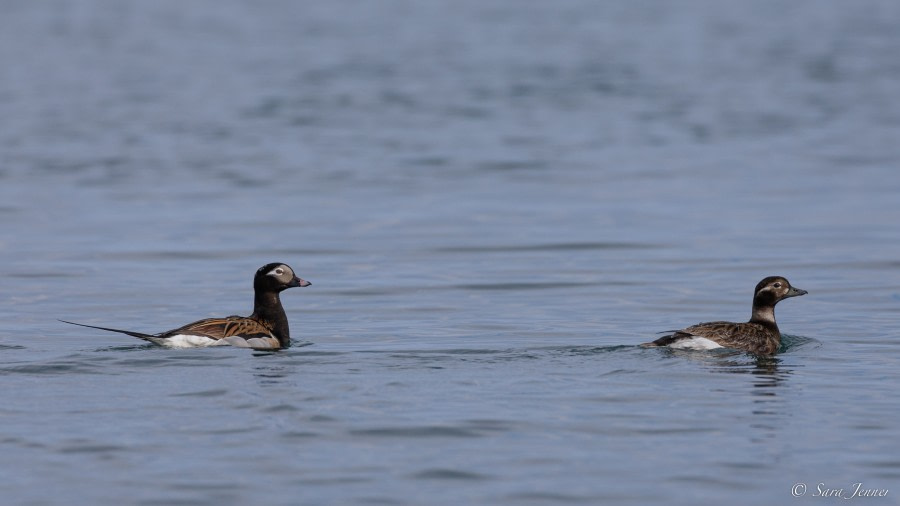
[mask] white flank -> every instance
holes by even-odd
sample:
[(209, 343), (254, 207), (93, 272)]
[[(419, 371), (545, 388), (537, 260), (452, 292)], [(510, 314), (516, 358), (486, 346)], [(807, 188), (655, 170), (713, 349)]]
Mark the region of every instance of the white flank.
[(222, 340), (218, 340), (203, 336), (179, 334), (156, 341), (164, 346), (172, 348), (189, 348), (228, 345), (228, 342)]
[(670, 348), (679, 349), (708, 350), (718, 348), (722, 348), (722, 346), (714, 341), (701, 337), (695, 336), (690, 338), (681, 339), (673, 343), (668, 345)]

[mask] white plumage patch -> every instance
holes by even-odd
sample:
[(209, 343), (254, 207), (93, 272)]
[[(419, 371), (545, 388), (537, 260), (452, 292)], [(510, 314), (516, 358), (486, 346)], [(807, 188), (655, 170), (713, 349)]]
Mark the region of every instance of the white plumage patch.
[(266, 338), (256, 337), (230, 336), (218, 340), (203, 336), (183, 334), (179, 334), (170, 337), (162, 338), (151, 338), (152, 341), (162, 346), (170, 348), (194, 348), (216, 346), (232, 346), (244, 348), (263, 349), (280, 349), (280, 344), (276, 338), (272, 337)]
[(692, 337), (678, 340), (668, 345), (670, 348), (679, 349), (708, 350), (724, 347), (714, 341), (703, 337), (694, 336)]
[(223, 339), (233, 346), (245, 348), (264, 349), (276, 349), (280, 348), (280, 343), (275, 337), (263, 338), (260, 337), (246, 338), (239, 336), (231, 336)]
[(170, 337), (158, 339), (156, 342), (164, 346), (172, 348), (189, 348), (228, 345), (228, 342), (222, 340), (218, 340), (203, 336), (184, 334), (178, 334)]

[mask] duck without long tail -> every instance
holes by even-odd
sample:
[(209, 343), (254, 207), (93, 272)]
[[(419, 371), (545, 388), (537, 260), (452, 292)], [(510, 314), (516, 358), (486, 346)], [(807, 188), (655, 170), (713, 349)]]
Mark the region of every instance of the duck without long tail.
[(732, 348), (746, 351), (759, 355), (774, 355), (781, 344), (781, 334), (775, 321), (774, 308), (778, 302), (787, 298), (804, 295), (809, 292), (791, 286), (786, 278), (779, 276), (769, 276), (760, 281), (755, 288), (753, 302), (751, 319), (744, 323), (721, 321), (702, 323), (673, 332), (652, 342), (642, 344), (643, 347), (664, 347), (690, 349)]

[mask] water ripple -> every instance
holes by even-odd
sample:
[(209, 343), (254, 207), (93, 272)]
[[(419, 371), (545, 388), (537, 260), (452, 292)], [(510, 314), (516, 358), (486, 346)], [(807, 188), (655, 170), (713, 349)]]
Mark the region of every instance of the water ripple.
[(110, 374), (111, 372), (103, 370), (97, 366), (81, 361), (53, 361), (44, 363), (34, 363), (0, 368), (0, 374), (52, 375), (85, 374)]
[(130, 449), (124, 446), (92, 443), (85, 443), (83, 444), (77, 444), (60, 448), (59, 452), (64, 454), (68, 453), (75, 454), (88, 453), (86, 454), (99, 453), (124, 452)]
[(412, 474), (411, 477), (415, 479), (438, 480), (471, 481), (478, 481), (492, 479), (492, 476), (472, 472), (449, 469), (443, 469), (437, 468), (435, 469), (428, 469)]
[(441, 426), (428, 426), (414, 427), (393, 427), (362, 429), (358, 429), (349, 431), (351, 435), (358, 436), (390, 437), (407, 438), (430, 438), (434, 437), (445, 438), (449, 437), (454, 438), (475, 438), (483, 436), (475, 431), (457, 427)]
[(551, 282), (516, 282), (494, 283), (477, 283), (453, 285), (448, 288), (475, 291), (512, 291), (554, 289), (594, 286), (598, 283), (584, 282)]
[(227, 389), (211, 389), (209, 390), (204, 390), (193, 392), (180, 393), (174, 394), (170, 394), (174, 397), (217, 397), (225, 395), (229, 393)]
[(540, 492), (524, 492), (512, 494), (507, 497), (517, 504), (527, 504), (531, 503), (544, 504), (558, 503), (577, 504), (598, 504), (603, 502), (595, 498), (562, 493)]
[(526, 244), (522, 245), (484, 245), (462, 246), (449, 246), (433, 248), (429, 251), (440, 253), (484, 253), (539, 252), (545, 251), (550, 252), (605, 250), (640, 250), (665, 248), (662, 244), (618, 242), (572, 242), (567, 243)]

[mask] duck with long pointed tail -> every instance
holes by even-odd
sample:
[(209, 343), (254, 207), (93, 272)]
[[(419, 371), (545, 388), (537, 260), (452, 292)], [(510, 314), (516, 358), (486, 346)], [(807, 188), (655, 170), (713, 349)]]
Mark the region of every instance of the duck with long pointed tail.
[(260, 268), (256, 273), (254, 279), (254, 311), (249, 317), (235, 316), (203, 319), (175, 329), (155, 334), (148, 334), (126, 330), (88, 325), (60, 320), (65, 323), (125, 334), (163, 346), (174, 348), (185, 348), (227, 345), (264, 350), (273, 350), (289, 347), (291, 342), (288, 320), (280, 300), (280, 294), (283, 290), (294, 287), (305, 287), (312, 284), (296, 276), (292, 268), (283, 263), (270, 263)]

